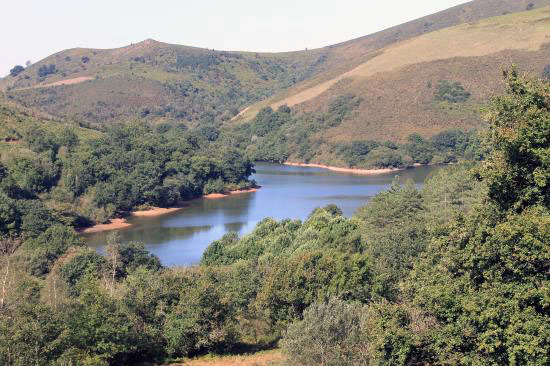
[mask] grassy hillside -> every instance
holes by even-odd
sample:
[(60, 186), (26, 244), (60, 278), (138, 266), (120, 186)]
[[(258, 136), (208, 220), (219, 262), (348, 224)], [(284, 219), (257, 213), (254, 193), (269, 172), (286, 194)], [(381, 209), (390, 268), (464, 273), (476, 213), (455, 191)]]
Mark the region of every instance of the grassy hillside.
[(36, 110), (24, 108), (0, 96), (0, 154), (9, 150), (18, 150), (22, 153), (26, 148), (22, 138), (38, 126), (43, 130), (54, 135), (59, 135), (69, 127), (77, 135), (80, 140), (88, 140), (101, 136), (101, 132), (76, 126), (75, 123), (63, 122), (45, 113)]
[[(411, 143), (410, 136), (415, 133), (425, 138), (438, 138), (452, 130), (472, 131), (483, 127), (482, 110), (490, 98), (503, 90), (502, 71), (514, 64), (534, 75), (549, 78), (550, 60), (550, 6), (494, 17), (442, 29), (390, 45), (377, 52), (368, 60), (324, 81), (325, 72), (268, 100), (250, 107), (232, 125), (247, 132), (250, 140), (244, 142), (257, 158), (278, 161), (285, 160), (303, 162), (354, 166), (342, 151), (353, 149), (345, 146), (354, 143), (373, 146), (372, 142), (395, 144), (405, 147), (397, 154), (384, 148), (382, 160), (364, 161), (356, 166), (398, 165), (419, 161), (408, 153), (406, 145)], [(291, 120), (272, 123), (268, 133), (260, 134), (254, 132), (261, 126), (271, 123), (264, 118), (267, 107), (276, 110), (284, 105), (291, 107)], [(344, 106), (338, 117), (334, 113), (334, 107), (346, 99), (358, 101), (352, 105)], [(439, 162), (449, 160), (444, 156)], [(358, 150), (368, 151), (366, 147)]]
[[(268, 104), (297, 104), (319, 96), (339, 81), (357, 73), (362, 74), (383, 71), (384, 66), (370, 67), (371, 63), (386, 62), (379, 55), (385, 48), (427, 33), (493, 16), (523, 11), (528, 7), (535, 9), (550, 4), (550, 0), (478, 0), (358, 39), (315, 50), (274, 54), (218, 51), (169, 44), (148, 40), (122, 48), (106, 50), (77, 48), (59, 52), (31, 66), (17, 75), (0, 79), (0, 90), (5, 90), (11, 98), (26, 106), (50, 113), (58, 117), (68, 117), (82, 122), (99, 124), (136, 119), (143, 119), (153, 122), (183, 122), (192, 127), (200, 123), (218, 123), (224, 121), (252, 118), (260, 108)], [(409, 58), (407, 50), (399, 47), (401, 54), (386, 55), (393, 67), (403, 66), (396, 60), (404, 55)], [(407, 64), (433, 60), (428, 52), (423, 57), (411, 58)], [(275, 95), (269, 102), (261, 102)]]
[(15, 77), (9, 76), (0, 82), (0, 87), (6, 90), (10, 97), (24, 105), (37, 108), (58, 116), (67, 116), (93, 123), (124, 121), (134, 118), (142, 118), (154, 121), (183, 121), (190, 122), (228, 119), (235, 115), (240, 107), (272, 95), (282, 89), (311, 76), (318, 68), (320, 51), (275, 54), (277, 55), (218, 51), (166, 44), (152, 40), (147, 40), (130, 46), (110, 50), (88, 49), (71, 49), (57, 53), (31, 66)]

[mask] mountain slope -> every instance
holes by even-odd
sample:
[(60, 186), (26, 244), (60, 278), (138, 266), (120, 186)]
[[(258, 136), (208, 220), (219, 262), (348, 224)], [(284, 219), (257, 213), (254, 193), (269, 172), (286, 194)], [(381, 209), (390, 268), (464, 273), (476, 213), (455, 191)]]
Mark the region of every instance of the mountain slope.
[[(549, 62), (550, 50), (550, 6), (537, 9), (490, 18), (446, 28), (393, 44), (375, 52), (369, 59), (338, 74), (322, 73), (316, 77), (289, 89), (268, 100), (249, 107), (246, 113), (241, 115), (242, 120), (249, 120), (264, 106), (275, 108), (285, 104), (292, 107), (299, 114), (305, 114), (324, 109), (339, 96), (349, 94), (360, 97), (362, 101), (356, 112), (338, 126), (322, 131), (318, 137), (329, 141), (370, 140), (402, 142), (410, 133), (417, 132), (428, 137), (448, 128), (471, 129), (481, 125), (479, 109), (489, 98), (501, 89), (501, 69), (515, 63), (522, 69), (540, 75)], [(460, 84), (470, 94), (469, 98), (461, 103), (452, 103), (438, 100), (437, 95), (440, 82), (446, 80)], [(480, 1), (473, 3), (491, 3)]]
[(122, 48), (109, 50), (89, 49), (73, 49), (60, 52), (33, 65), (15, 77), (8, 76), (0, 82), (0, 87), (6, 90), (9, 96), (24, 105), (37, 108), (58, 116), (69, 116), (92, 123), (123, 121), (134, 118), (145, 118), (151, 120), (196, 122), (200, 120), (227, 119), (233, 116), (240, 107), (262, 99), (315, 73), (319, 65), (319, 51), (275, 54), (263, 54), (216, 51), (162, 43), (151, 39)]
[[(320, 49), (276, 54), (217, 51), (169, 44), (148, 40), (122, 48), (107, 50), (78, 48), (59, 52), (33, 65), (14, 77), (10, 76), (0, 80), (0, 90), (6, 91), (11, 98), (26, 106), (48, 112), (58, 117), (69, 117), (85, 122), (97, 124), (126, 121), (139, 118), (155, 122), (184, 122), (191, 126), (204, 123), (243, 119), (247, 120), (254, 116), (260, 108), (268, 104), (299, 103), (321, 94), (352, 70), (359, 68), (370, 60), (374, 63), (382, 49), (427, 33), (493, 16), (523, 11), (528, 7), (534, 9), (550, 4), (550, 0), (477, 0), (423, 18), (364, 37)], [(263, 101), (275, 95), (269, 102)], [(234, 118), (240, 109), (241, 114)]]

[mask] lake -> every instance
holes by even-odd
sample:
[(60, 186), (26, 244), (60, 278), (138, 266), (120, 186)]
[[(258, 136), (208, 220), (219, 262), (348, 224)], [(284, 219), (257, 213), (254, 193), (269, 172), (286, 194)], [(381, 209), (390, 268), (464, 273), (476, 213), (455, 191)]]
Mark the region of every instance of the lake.
[[(338, 205), (346, 216), (350, 216), (379, 192), (388, 189), (396, 174), (404, 180), (412, 179), (418, 186), (422, 184), (428, 175), (439, 167), (423, 166), (394, 173), (366, 176), (332, 172), (322, 168), (296, 167), (263, 163), (257, 163), (253, 177), (262, 188), (256, 192), (233, 195), (217, 199), (198, 199), (189, 201), (184, 209), (167, 215), (156, 217), (134, 217), (129, 219), (133, 226), (118, 231), (123, 242), (136, 241), (143, 242), (148, 250), (157, 255), (165, 266), (184, 266), (198, 263), (205, 248), (213, 241), (219, 239), (226, 233), (234, 231), (242, 235), (250, 232), (261, 219), (268, 217), (278, 219), (291, 218), (304, 220), (314, 208), (332, 204)], [(85, 235), (85, 239), (90, 246), (102, 251), (109, 231)]]

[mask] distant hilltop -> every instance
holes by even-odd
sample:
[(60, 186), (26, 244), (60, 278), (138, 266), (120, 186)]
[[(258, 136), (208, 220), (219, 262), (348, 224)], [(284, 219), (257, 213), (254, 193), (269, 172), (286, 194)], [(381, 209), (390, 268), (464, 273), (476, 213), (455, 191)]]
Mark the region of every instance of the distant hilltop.
[[(324, 108), (339, 96), (351, 94), (363, 100), (357, 111), (339, 126), (326, 131), (324, 137), (330, 141), (342, 141), (358, 138), (401, 141), (413, 131), (427, 137), (449, 128), (470, 129), (480, 125), (479, 109), (491, 96), (502, 88), (500, 69), (513, 63), (536, 74), (541, 74), (550, 56), (545, 37), (550, 33), (550, 0), (477, 0), (363, 37), (323, 48), (297, 52), (271, 53), (220, 51), (164, 43), (151, 39), (117, 49), (96, 49), (76, 48), (59, 52), (0, 80), (0, 88), (14, 102), (63, 118), (68, 117), (94, 125), (140, 119), (152, 122), (182, 122), (192, 128), (202, 124), (228, 124), (249, 121), (264, 107), (291, 106), (294, 112), (303, 113)], [(455, 103), (440, 103), (434, 96), (441, 81), (458, 84), (471, 96), (457, 110)]]

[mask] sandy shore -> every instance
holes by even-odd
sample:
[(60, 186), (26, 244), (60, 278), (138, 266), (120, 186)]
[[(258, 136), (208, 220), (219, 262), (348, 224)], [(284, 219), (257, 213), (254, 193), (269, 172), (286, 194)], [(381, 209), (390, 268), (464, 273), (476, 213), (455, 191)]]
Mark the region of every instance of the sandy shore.
[[(87, 234), (126, 228), (133, 225), (123, 218), (118, 218), (116, 219), (111, 219), (109, 223), (103, 224), (98, 224), (91, 227), (79, 229), (77, 230), (81, 233)], [(134, 217), (156, 217), (178, 211), (184, 209), (185, 207), (162, 208), (154, 207), (151, 209), (131, 212), (129, 216)], [(223, 194), (217, 193), (206, 195), (200, 198), (212, 199), (216, 199), (238, 194), (256, 192), (260, 188), (253, 188), (249, 189), (232, 191), (227, 194)]]
[(203, 196), (203, 198), (210, 199), (214, 199), (226, 197), (232, 195), (247, 193), (256, 192), (260, 188), (251, 188), (249, 189), (232, 191), (227, 194), (218, 193), (214, 193)]
[(133, 211), (130, 216), (139, 217), (154, 217), (174, 212), (178, 211), (184, 208), (185, 207), (163, 208), (154, 207), (152, 208), (147, 210), (137, 211)]
[(90, 233), (95, 233), (119, 229), (120, 229), (132, 226), (126, 219), (120, 218), (115, 219), (111, 219), (109, 223), (103, 224), (98, 224), (94, 226), (86, 228), (81, 229), (77, 230), (81, 233), (89, 234)]
[(345, 168), (330, 166), (323, 165), (319, 164), (311, 164), (301, 163), (285, 162), (284, 165), (293, 166), (306, 167), (310, 167), (326, 169), (337, 172), (357, 174), (360, 175), (368, 175), (385, 174), (400, 171), (405, 169), (399, 168), (395, 168), (373, 169), (365, 169)]

